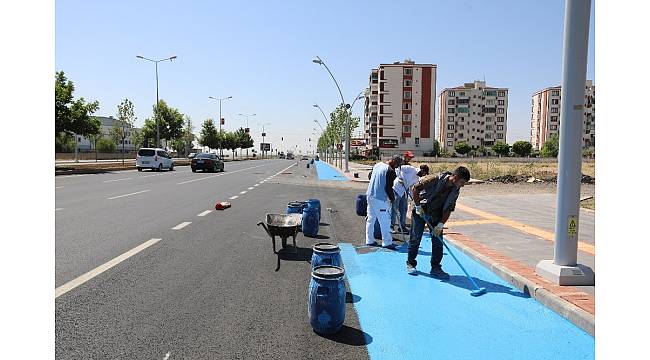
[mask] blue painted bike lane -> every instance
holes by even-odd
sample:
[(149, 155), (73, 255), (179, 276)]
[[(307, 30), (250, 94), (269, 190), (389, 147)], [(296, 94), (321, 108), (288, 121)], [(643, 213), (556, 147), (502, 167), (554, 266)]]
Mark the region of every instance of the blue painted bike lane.
[(332, 166), (326, 163), (319, 160), (314, 162), (319, 180), (333, 180), (344, 181), (349, 179), (347, 177)]
[(595, 355), (595, 341), (593, 337), (501, 279), (495, 274), (448, 243), (460, 261), (480, 287), (486, 287), (487, 294), (477, 297), (470, 296), (472, 285), (445, 249), (442, 266), (451, 276), (450, 280), (442, 282), (429, 276), (431, 241), (430, 235), (424, 232), (418, 257), (418, 276), (408, 275), (405, 268), (406, 245), (400, 246), (397, 251), (364, 246), (355, 247), (346, 243), (339, 244), (350, 288), (361, 327), (373, 339), (367, 346), (371, 360), (397, 359), (593, 359)]

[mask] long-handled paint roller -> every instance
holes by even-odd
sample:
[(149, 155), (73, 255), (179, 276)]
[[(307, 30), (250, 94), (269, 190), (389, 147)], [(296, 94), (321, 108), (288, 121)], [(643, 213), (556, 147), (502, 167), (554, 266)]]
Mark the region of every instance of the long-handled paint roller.
[[(456, 258), (454, 254), (443, 239), (442, 236), (438, 237), (433, 232), (434, 226), (430, 222), (429, 216), (424, 215), (423, 218), (427, 224), (429, 228), (432, 239), (435, 238), (442, 243), (449, 253), (453, 258), (473, 285), (475, 289), (471, 291), (471, 295), (476, 297), (484, 294), (488, 291), (483, 287), (479, 287), (473, 279), (468, 273), (457, 258)], [(413, 203), (416, 203), (407, 189), (406, 193)]]
[(462, 270), (466, 276), (471, 282), (475, 289), (471, 291), (471, 296), (479, 296), (484, 294), (488, 291), (483, 287), (479, 287), (460, 262), (455, 256), (444, 240), (442, 236), (438, 236), (433, 233), (433, 226), (430, 221), (428, 216), (424, 215), (424, 219), (429, 227), (430, 233), (433, 239), (434, 237), (440, 241)]

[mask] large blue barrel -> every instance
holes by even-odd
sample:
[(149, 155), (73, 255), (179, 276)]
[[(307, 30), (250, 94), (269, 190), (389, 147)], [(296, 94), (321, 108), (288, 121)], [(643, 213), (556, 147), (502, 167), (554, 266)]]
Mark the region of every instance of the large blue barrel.
[(319, 334), (332, 334), (338, 332), (341, 328), (345, 319), (345, 302), (346, 292), (343, 280), (344, 272), (343, 268), (334, 266), (321, 266), (313, 269), (309, 290), (309, 298), (308, 313), (311, 325), (314, 331)]
[(374, 228), (373, 235), (375, 239), (382, 239), (382, 235), (380, 225), (378, 220), (376, 220), (374, 226)]
[(321, 215), (321, 205), (319, 199), (312, 198), (307, 200), (307, 206), (310, 207), (310, 206), (316, 208), (318, 212), (318, 218), (320, 223)]
[(286, 214), (297, 213), (302, 214), (305, 205), (303, 202), (293, 201), (295, 202), (290, 202), (287, 206)]
[(302, 231), (304, 235), (310, 237), (314, 237), (318, 234), (319, 228), (319, 223), (317, 209), (313, 207), (304, 207), (302, 214)]
[(312, 255), (311, 264), (312, 270), (319, 266), (329, 265), (332, 266), (343, 267), (342, 260), (340, 254), (340, 249), (337, 245), (329, 243), (317, 243), (312, 248)]
[(367, 198), (366, 194), (358, 194), (356, 200), (356, 214), (359, 216), (367, 216)]

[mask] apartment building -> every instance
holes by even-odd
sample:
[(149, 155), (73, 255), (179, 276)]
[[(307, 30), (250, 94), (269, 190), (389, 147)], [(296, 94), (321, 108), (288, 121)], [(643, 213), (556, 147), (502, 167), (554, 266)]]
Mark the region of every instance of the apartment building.
[(434, 120), (435, 116), (436, 72), (437, 66), (433, 64), (417, 64), (408, 58), (403, 61), (390, 64), (380, 64), (377, 69), (372, 69), (369, 78), (369, 86), (365, 93), (364, 124), (364, 138), (368, 148), (377, 147), (381, 149), (400, 151), (410, 150), (418, 155), (432, 150), (435, 137)]
[[(114, 127), (116, 119), (111, 116), (110, 117), (96, 116), (101, 122), (101, 130), (102, 136), (106, 138), (110, 138), (110, 130)], [(94, 149), (90, 139), (87, 138), (82, 135), (77, 134), (78, 146), (79, 150), (90, 150)], [(124, 150), (127, 151), (135, 150), (135, 146), (132, 141), (131, 136), (131, 129), (126, 129), (126, 137), (124, 141)], [(120, 139), (116, 145), (117, 150), (122, 150), (122, 142)]]
[(475, 81), (471, 83), (466, 83), (462, 86), (451, 88), (446, 88), (441, 91), (439, 99), (440, 103), (438, 137), (441, 149), (450, 154), (455, 153), (455, 145), (460, 142), (466, 142), (474, 149), (481, 147), (490, 147), (497, 141), (506, 142), (507, 125), (508, 93), (508, 88), (499, 88), (486, 86), (485, 81)]
[[(533, 146), (533, 149), (540, 150), (546, 141), (554, 134), (559, 134), (560, 122), (561, 86), (547, 88), (537, 92), (532, 95), (531, 106), (531, 124), (530, 141)], [(585, 92), (583, 112), (583, 135), (582, 144), (583, 148), (595, 146), (595, 86), (591, 80), (587, 80), (585, 86)]]

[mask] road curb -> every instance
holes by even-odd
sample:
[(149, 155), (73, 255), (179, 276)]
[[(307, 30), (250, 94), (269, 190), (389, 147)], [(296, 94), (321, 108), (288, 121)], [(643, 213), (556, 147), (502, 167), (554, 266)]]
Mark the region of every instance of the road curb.
[(595, 336), (595, 316), (548, 290), (542, 285), (528, 279), (491, 258), (473, 249), (451, 235), (448, 235), (444, 238), (449, 241), (458, 249), (492, 271), (504, 280), (511, 284), (524, 293), (530, 296), (548, 308), (554, 311), (592, 336)]

